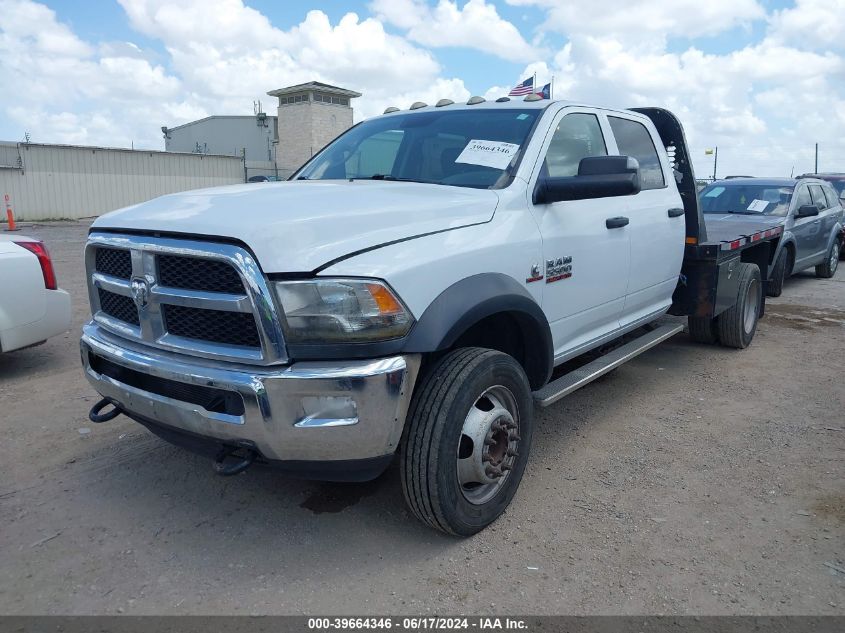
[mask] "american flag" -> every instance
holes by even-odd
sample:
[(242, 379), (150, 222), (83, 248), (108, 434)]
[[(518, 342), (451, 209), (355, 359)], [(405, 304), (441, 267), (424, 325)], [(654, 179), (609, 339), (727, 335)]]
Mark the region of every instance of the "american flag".
[(534, 92), (533, 84), (534, 80), (533, 75), (513, 88), (508, 94), (508, 96), (519, 96), (526, 95), (530, 94)]

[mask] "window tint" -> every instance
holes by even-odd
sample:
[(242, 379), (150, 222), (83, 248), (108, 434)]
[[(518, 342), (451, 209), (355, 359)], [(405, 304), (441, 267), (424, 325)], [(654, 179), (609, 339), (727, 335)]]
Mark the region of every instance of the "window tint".
[(806, 186), (800, 186), (796, 195), (796, 199), (795, 208), (796, 210), (802, 206), (814, 204), (811, 198), (808, 190)]
[(809, 187), (811, 196), (814, 204), (822, 210), (829, 208), (821, 186), (817, 185), (810, 185)]
[(830, 208), (837, 206), (839, 203), (838, 194), (834, 188), (829, 185), (824, 185), (823, 188), (827, 201), (827, 206)]
[(546, 157), (544, 167), (550, 177), (568, 177), (577, 175), (580, 160), (586, 157), (607, 155), (606, 147), (597, 117), (593, 114), (576, 113), (567, 115), (561, 119), (553, 135)]
[[(489, 109), (480, 117), (477, 111), (441, 108), (435, 111), (411, 112), (370, 119), (352, 127), (315, 156), (295, 174), (294, 178), (316, 180), (378, 177), (385, 180), (408, 180), (446, 185), (479, 188), (500, 188), (508, 185), (513, 177), (512, 170), (530, 137), (536, 118), (543, 112), (538, 109)], [(499, 152), (491, 158), (492, 151)]]
[(610, 116), (609, 120), (611, 128), (616, 139), (620, 154), (634, 157), (639, 161), (641, 173), (641, 186), (643, 190), (649, 189), (662, 188), (665, 184), (664, 176), (658, 155), (651, 137), (645, 126), (635, 121)]

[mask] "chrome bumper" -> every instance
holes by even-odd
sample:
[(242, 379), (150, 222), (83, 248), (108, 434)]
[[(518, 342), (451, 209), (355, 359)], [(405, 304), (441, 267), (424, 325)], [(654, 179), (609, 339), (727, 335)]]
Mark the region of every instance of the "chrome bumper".
[[(82, 361), (88, 380), (101, 395), (117, 403), (130, 414), (225, 444), (252, 445), (266, 459), (276, 461), (332, 461), (368, 459), (392, 454), (399, 444), (420, 360), (420, 355), (404, 355), (372, 360), (325, 362), (302, 362), (276, 368), (248, 366), (185, 356), (148, 348), (117, 338), (92, 321), (83, 327), (81, 343)], [(93, 370), (91, 360), (92, 354), (130, 370), (170, 381), (236, 392), (243, 398), (244, 411), (238, 415), (210, 411), (198, 405), (137, 388)]]

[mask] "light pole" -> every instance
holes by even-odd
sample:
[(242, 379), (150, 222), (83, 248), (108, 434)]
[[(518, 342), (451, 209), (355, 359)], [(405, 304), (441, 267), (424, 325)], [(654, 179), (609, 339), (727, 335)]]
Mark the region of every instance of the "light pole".
[(716, 179), (717, 166), (718, 154), (718, 148), (716, 145), (715, 149), (705, 149), (705, 155), (714, 155), (714, 159), (713, 172), (712, 180), (715, 181)]

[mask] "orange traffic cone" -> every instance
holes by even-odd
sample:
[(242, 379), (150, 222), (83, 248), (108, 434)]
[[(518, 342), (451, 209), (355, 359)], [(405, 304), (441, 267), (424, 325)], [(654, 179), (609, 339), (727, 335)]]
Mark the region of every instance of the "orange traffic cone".
[(6, 212), (8, 225), (5, 231), (10, 232), (15, 231), (19, 231), (20, 229), (16, 227), (14, 216), (11, 206), (10, 201), (10, 196), (6, 193), (4, 197), (5, 198)]

